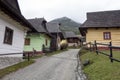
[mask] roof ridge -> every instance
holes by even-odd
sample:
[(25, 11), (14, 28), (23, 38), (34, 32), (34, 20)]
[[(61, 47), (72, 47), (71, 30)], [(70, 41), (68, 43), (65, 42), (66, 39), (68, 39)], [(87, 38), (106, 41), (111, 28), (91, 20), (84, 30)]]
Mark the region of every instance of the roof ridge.
[(101, 13), (110, 12), (120, 12), (120, 10), (109, 10), (105, 11), (101, 11), (91, 12), (87, 12), (87, 14), (97, 13)]

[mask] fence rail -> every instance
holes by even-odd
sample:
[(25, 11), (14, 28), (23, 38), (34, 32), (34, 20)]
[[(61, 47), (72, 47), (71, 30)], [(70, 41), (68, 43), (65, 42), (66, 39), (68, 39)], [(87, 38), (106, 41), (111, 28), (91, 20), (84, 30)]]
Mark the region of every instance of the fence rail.
[(97, 45), (100, 45), (109, 46), (109, 44), (102, 43), (98, 43), (96, 42)]
[[(90, 43), (85, 43), (87, 44), (83, 45), (83, 49), (84, 47), (89, 45), (89, 50), (91, 51), (95, 51), (98, 56), (99, 53), (109, 57), (109, 58), (111, 62), (115, 61), (120, 62), (120, 60), (113, 57), (113, 49), (120, 49), (120, 47), (116, 46), (112, 46), (112, 42), (107, 43), (109, 44), (101, 43), (97, 43), (95, 40), (94, 43), (88, 42)], [(98, 45), (106, 46), (108, 48), (109, 52), (109, 54), (104, 52), (103, 51), (98, 49), (99, 48)]]

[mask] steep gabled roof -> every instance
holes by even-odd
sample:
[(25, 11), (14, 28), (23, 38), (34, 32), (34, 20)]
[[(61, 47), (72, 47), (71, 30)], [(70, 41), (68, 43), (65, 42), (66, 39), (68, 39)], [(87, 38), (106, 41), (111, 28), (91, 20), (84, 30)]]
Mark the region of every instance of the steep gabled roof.
[(95, 12), (87, 13), (87, 20), (83, 23), (81, 27), (83, 28), (87, 27), (85, 28), (92, 27), (120, 27), (120, 10), (116, 10), (114, 11), (109, 11)]
[(0, 10), (1, 10), (11, 17), (12, 18), (22, 25), (23, 25), (28, 28), (29, 28), (33, 31), (36, 31), (32, 26), (24, 17), (21, 13), (19, 8), (18, 1), (16, 0), (0, 0)]
[(17, 11), (19, 13), (21, 13), (17, 0), (2, 0), (3, 3), (4, 1), (4, 3), (12, 8), (14, 8), (16, 12)]
[(79, 36), (75, 35), (75, 33), (71, 31), (65, 31), (64, 33), (64, 37), (67, 38), (75, 38)]
[[(43, 33), (47, 32), (45, 28), (46, 27), (42, 25), (45, 24), (46, 24), (46, 20), (43, 18), (36, 18), (32, 19), (28, 19), (28, 20), (31, 24), (37, 31), (38, 32), (43, 32)], [(44, 24), (44, 22), (45, 22), (45, 23)]]
[(48, 22), (46, 25), (49, 32), (52, 33), (61, 33), (61, 31), (59, 27), (59, 24), (57, 23)]

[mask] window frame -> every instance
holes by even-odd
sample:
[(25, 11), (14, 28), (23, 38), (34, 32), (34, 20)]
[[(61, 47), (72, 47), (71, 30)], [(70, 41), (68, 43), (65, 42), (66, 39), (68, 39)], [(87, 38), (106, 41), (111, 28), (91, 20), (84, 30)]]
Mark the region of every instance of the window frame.
[[(24, 44), (25, 46), (29, 46), (30, 44), (30, 38), (25, 38)], [(26, 42), (27, 41), (29, 42)], [(27, 43), (27, 44), (26, 45), (26, 43)]]
[(4, 39), (3, 43), (6, 44), (12, 45), (13, 41), (13, 38), (14, 30), (8, 27), (5, 27)]
[[(111, 40), (111, 32), (103, 32), (103, 36), (104, 40)], [(109, 36), (107, 39), (106, 35), (110, 35)]]

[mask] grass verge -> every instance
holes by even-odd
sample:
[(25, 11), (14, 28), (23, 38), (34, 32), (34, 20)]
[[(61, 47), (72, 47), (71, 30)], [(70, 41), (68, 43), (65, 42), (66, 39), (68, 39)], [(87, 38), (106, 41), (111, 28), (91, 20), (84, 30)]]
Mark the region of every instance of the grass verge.
[(30, 61), (25, 60), (25, 61), (19, 63), (5, 68), (4, 69), (0, 69), (0, 78), (1, 78), (7, 74), (11, 73), (12, 72), (17, 71), (17, 70), (25, 67), (35, 62), (34, 60), (30, 60)]
[[(101, 54), (97, 55), (96, 53), (92, 52), (87, 52), (87, 51), (83, 54), (82, 52), (82, 56), (81, 54), (80, 58), (82, 62), (82, 63), (87, 59), (89, 59), (92, 63), (92, 64), (85, 66), (83, 69), (88, 78), (88, 80), (120, 80), (120, 63), (119, 62), (115, 62), (115, 60), (112, 64), (110, 61), (109, 57), (106, 56)], [(118, 52), (119, 51), (114, 51), (114, 54), (113, 54), (115, 58), (120, 59), (120, 51)]]
[(42, 54), (37, 54), (39, 55), (31, 56), (30, 59), (37, 59), (42, 57), (44, 55)]
[[(32, 59), (36, 59), (40, 58), (44, 56), (43, 54), (36, 54), (38, 55), (30, 56), (29, 58)], [(28, 56), (24, 56), (23, 59), (28, 60), (28, 58)]]
[(29, 58), (32, 59), (37, 59), (42, 57), (43, 55), (44, 54), (40, 54), (32, 57)]
[(50, 56), (61, 53), (61, 52), (68, 51), (68, 49), (63, 49), (65, 50), (58, 50), (50, 53), (46, 53), (46, 56)]

